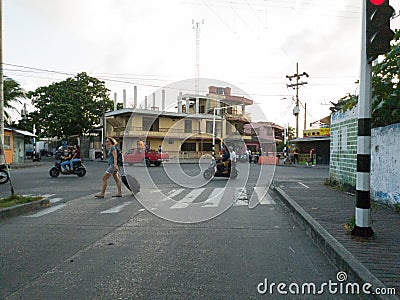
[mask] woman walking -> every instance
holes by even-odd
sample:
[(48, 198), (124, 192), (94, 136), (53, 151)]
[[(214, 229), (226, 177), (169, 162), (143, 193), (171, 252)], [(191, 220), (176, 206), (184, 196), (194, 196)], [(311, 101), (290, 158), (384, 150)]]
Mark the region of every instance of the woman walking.
[(116, 145), (117, 143), (115, 139), (111, 137), (107, 137), (106, 140), (106, 146), (109, 150), (107, 158), (108, 163), (108, 167), (104, 174), (102, 178), (102, 189), (100, 193), (95, 195), (96, 198), (104, 198), (105, 193), (107, 188), (108, 180), (111, 176), (112, 175), (116, 183), (118, 192), (116, 193), (118, 194), (111, 196), (114, 197), (122, 197), (121, 183), (118, 176), (117, 153)]

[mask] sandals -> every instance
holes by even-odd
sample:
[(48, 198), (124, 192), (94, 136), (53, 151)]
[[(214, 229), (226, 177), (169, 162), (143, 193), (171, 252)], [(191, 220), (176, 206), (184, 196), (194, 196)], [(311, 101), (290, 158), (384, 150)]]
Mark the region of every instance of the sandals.
[[(94, 195), (95, 198), (104, 198), (104, 195), (98, 194)], [(113, 195), (112, 197), (122, 197), (122, 194), (115, 194), (117, 195)]]

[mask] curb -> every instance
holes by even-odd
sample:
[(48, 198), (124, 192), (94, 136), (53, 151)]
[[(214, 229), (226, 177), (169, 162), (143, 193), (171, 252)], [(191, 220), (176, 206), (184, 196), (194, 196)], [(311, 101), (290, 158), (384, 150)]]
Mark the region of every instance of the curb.
[[(340, 243), (329, 233), (314, 219), (298, 204), (280, 188), (271, 185), (272, 189), (276, 194), (292, 212), (296, 220), (299, 224), (319, 247), (322, 251), (335, 265), (340, 271), (345, 271), (349, 277), (349, 279), (354, 279), (361, 287), (365, 283), (370, 283), (374, 289), (375, 288), (387, 289), (387, 287), (361, 263)], [(361, 295), (368, 299), (389, 299), (399, 299), (396, 295), (371, 295), (363, 294)]]
[(30, 168), (39, 167), (43, 165), (43, 163), (23, 163), (21, 164), (11, 164), (9, 167), (10, 171), (18, 169)]
[(2, 209), (0, 209), (0, 222), (8, 219), (14, 217), (25, 214), (31, 212), (39, 210), (39, 209), (49, 207), (50, 203), (49, 199), (45, 198), (41, 198), (43, 199), (32, 202), (21, 204), (15, 206), (9, 207)]

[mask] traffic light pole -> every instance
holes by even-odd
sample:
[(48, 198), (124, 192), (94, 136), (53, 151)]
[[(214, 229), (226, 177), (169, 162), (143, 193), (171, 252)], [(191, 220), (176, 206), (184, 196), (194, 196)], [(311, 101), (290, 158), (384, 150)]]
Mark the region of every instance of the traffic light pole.
[(375, 234), (370, 226), (371, 222), (370, 210), (371, 206), (370, 195), (370, 177), (371, 155), (371, 121), (372, 111), (371, 98), (372, 94), (371, 87), (371, 76), (372, 78), (371, 66), (368, 62), (366, 49), (367, 45), (366, 22), (366, 0), (363, 0), (362, 17), (362, 36), (360, 82), (360, 91), (358, 103), (358, 127), (357, 150), (357, 163), (356, 186), (356, 197), (355, 220), (355, 225), (351, 234), (362, 237), (371, 237)]

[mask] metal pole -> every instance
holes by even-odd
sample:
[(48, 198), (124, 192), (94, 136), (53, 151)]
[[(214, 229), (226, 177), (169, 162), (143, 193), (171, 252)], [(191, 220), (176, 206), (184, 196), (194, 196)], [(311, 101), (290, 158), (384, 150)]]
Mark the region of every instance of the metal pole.
[(2, 0), (0, 0), (0, 164), (4, 164), (5, 162), (4, 141), (4, 97), (3, 90), (4, 86), (3, 75), (3, 40), (2, 35), (3, 27), (2, 22), (3, 24), (2, 11)]
[(215, 119), (216, 115), (216, 111), (217, 109), (218, 108), (214, 107), (213, 112), (213, 128), (212, 145), (212, 155), (214, 159), (216, 158), (215, 155), (215, 137), (216, 123), (215, 125), (216, 121)]
[(102, 135), (102, 155), (101, 159), (104, 160), (106, 157), (106, 153), (105, 136), (105, 101), (103, 97), (102, 107), (103, 113), (102, 119), (103, 118)]
[[(298, 63), (296, 63), (296, 107), (299, 108), (299, 97), (298, 93), (299, 89), (299, 85), (298, 82), (299, 78)], [(296, 137), (299, 137), (298, 133), (299, 121), (299, 112), (297, 112), (296, 115)]]
[(304, 130), (306, 130), (307, 124), (306, 118), (307, 120), (306, 114), (307, 110), (306, 105), (306, 103), (304, 103)]
[(371, 237), (375, 234), (370, 226), (370, 209), (371, 205), (370, 198), (370, 177), (371, 155), (371, 121), (372, 111), (371, 98), (372, 94), (371, 89), (371, 66), (368, 62), (366, 52), (366, 2), (363, 0), (362, 13), (362, 34), (360, 82), (360, 89), (358, 107), (358, 127), (357, 150), (357, 163), (356, 186), (356, 197), (355, 220), (355, 225), (352, 234), (362, 237)]

